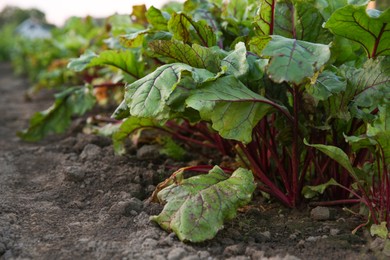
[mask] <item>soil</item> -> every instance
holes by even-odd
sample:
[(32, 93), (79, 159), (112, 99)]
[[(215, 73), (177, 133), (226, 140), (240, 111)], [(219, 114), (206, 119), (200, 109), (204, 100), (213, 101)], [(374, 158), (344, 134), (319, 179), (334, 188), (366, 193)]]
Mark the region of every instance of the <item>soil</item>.
[(226, 224), (213, 240), (197, 244), (181, 243), (174, 234), (168, 234), (148, 218), (161, 212), (162, 206), (146, 202), (157, 184), (172, 173), (169, 165), (173, 161), (157, 156), (150, 160), (142, 159), (134, 153), (123, 156), (115, 155), (109, 138), (80, 133), (78, 126), (64, 135), (52, 136), (39, 143), (27, 143), (19, 140), (15, 133), (27, 126), (29, 117), (35, 112), (46, 108), (52, 103), (52, 95), (43, 93), (35, 96), (32, 101), (26, 101), (24, 94), (30, 85), (25, 79), (13, 76), (11, 66), (7, 64), (0, 64), (0, 247), (0, 259), (185, 259), (189, 260), (202, 259), (385, 259), (376, 240), (372, 241), (362, 229), (354, 235), (350, 232), (364, 220), (338, 208), (332, 208), (329, 217), (311, 217), (312, 209), (307, 206), (300, 209), (288, 209), (276, 203), (269, 203), (257, 194), (251, 206), (239, 214), (236, 219)]

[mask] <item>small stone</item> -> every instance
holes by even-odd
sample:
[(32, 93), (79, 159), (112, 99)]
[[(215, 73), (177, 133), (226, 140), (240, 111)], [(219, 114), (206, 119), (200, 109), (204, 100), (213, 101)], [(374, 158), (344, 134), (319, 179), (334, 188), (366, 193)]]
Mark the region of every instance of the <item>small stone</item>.
[(137, 159), (142, 160), (150, 160), (157, 159), (160, 155), (160, 151), (159, 153), (160, 147), (156, 145), (145, 145), (143, 146), (137, 150), (137, 154), (136, 155)]
[(335, 228), (332, 228), (332, 230), (331, 228), (329, 232), (331, 236), (335, 236), (339, 234), (340, 232), (340, 230)]
[(261, 251), (256, 249), (252, 247), (247, 247), (245, 253), (245, 255), (250, 256), (252, 260), (253, 259), (264, 259), (264, 253), (265, 255), (264, 251)]
[(84, 169), (80, 166), (75, 165), (71, 166), (65, 166), (63, 172), (65, 176), (65, 180), (77, 182), (80, 182), (84, 180), (86, 176)]
[(197, 254), (200, 259), (208, 259), (210, 257), (210, 253), (207, 251), (199, 251)]
[(175, 248), (171, 250), (168, 255), (167, 259), (170, 260), (180, 260), (184, 258), (187, 253), (185, 249), (181, 248)]
[(310, 236), (305, 240), (308, 242), (314, 242), (322, 238), (319, 236)]
[(318, 207), (312, 209), (311, 212), (311, 218), (315, 220), (329, 220), (331, 217), (331, 213), (329, 208), (325, 207), (318, 206)]
[(268, 239), (272, 238), (271, 237), (271, 235), (270, 231), (266, 231), (264, 232), (260, 232), (261, 235)]
[(111, 206), (108, 213), (114, 215), (124, 215), (126, 216), (130, 215), (130, 211), (132, 210), (127, 211), (127, 206), (128, 208), (129, 202), (127, 201), (119, 201)]
[(94, 144), (87, 144), (84, 148), (81, 154), (80, 155), (80, 159), (85, 160), (94, 160), (98, 158), (101, 153), (101, 148), (98, 146)]
[(377, 237), (370, 243), (369, 248), (374, 251), (381, 251), (384, 247), (385, 243), (384, 239), (380, 238), (381, 237)]
[(158, 241), (154, 239), (150, 238), (146, 238), (142, 244), (142, 246), (141, 247), (145, 249), (151, 249), (156, 247), (158, 243)]
[(234, 244), (236, 245), (227, 246), (224, 251), (223, 254), (225, 256), (233, 256), (240, 255), (244, 253), (245, 248), (243, 244)]
[(300, 248), (304, 248), (305, 246), (305, 242), (303, 239), (301, 240), (297, 243), (297, 247)]

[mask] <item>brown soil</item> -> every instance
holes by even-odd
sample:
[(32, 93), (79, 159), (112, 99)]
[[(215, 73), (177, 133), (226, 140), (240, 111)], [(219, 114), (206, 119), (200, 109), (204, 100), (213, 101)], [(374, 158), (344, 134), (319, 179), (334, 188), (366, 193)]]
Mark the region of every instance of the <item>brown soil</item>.
[(270, 204), (256, 197), (251, 208), (244, 213), (240, 213), (235, 220), (226, 224), (224, 228), (213, 240), (199, 244), (188, 244), (178, 241), (175, 235), (167, 233), (149, 221), (149, 216), (161, 212), (161, 206), (145, 202), (157, 184), (172, 172), (167, 167), (163, 157), (152, 160), (139, 160), (135, 155), (115, 156), (109, 139), (73, 132), (61, 136), (51, 137), (42, 142), (31, 144), (20, 141), (14, 133), (26, 127), (31, 113), (47, 108), (51, 103), (51, 95), (38, 95), (30, 102), (25, 101), (24, 94), (28, 87), (26, 80), (13, 76), (9, 64), (0, 64), (0, 244), (0, 259), (205, 259), (386, 259), (375, 249), (375, 245), (362, 230), (352, 236), (351, 231), (363, 221), (337, 208), (333, 208), (333, 215), (326, 220), (318, 221), (310, 218), (310, 207), (292, 210), (284, 208), (276, 203)]

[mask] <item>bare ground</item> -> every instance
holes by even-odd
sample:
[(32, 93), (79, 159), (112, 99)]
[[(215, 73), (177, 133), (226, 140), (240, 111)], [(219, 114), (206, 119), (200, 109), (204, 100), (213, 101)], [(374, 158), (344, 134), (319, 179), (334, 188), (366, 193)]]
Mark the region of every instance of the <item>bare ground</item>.
[(165, 159), (141, 160), (134, 155), (120, 156), (114, 155), (110, 140), (100, 137), (71, 132), (66, 135), (51, 137), (42, 142), (31, 144), (20, 141), (14, 133), (26, 127), (31, 113), (47, 108), (51, 103), (50, 95), (38, 95), (30, 102), (25, 101), (24, 94), (29, 85), (24, 79), (13, 76), (9, 64), (0, 64), (0, 248), (0, 259), (192, 259), (386, 259), (377, 249), (376, 245), (363, 230), (352, 236), (351, 232), (362, 220), (337, 208), (331, 208), (332, 216), (322, 221), (311, 219), (309, 206), (293, 210), (284, 208), (276, 203), (269, 204), (257, 196), (249, 210), (239, 214), (235, 220), (226, 224), (225, 228), (213, 240), (199, 244), (188, 244), (180, 242), (175, 235), (167, 233), (149, 221), (150, 215), (158, 214), (163, 207), (145, 202), (157, 184), (170, 174)]

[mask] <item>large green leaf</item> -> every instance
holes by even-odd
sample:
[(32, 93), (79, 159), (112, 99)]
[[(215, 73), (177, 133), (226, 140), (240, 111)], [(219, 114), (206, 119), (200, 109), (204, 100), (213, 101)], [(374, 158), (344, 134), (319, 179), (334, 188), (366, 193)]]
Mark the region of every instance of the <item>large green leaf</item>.
[(110, 65), (116, 67), (120, 69), (126, 73), (137, 79), (143, 76), (144, 72), (144, 64), (140, 56), (134, 51), (127, 50), (125, 51), (108, 50), (102, 52), (98, 55), (92, 52), (87, 52), (76, 59), (72, 59), (68, 66), (68, 67), (77, 71), (83, 70), (89, 67), (106, 65)]
[(354, 100), (350, 106), (354, 115), (360, 118), (368, 119), (372, 118), (371, 112), (377, 108), (381, 104), (390, 99), (390, 57), (386, 56), (368, 60), (361, 69), (350, 68), (346, 71), (345, 76), (348, 80), (347, 92), (345, 95), (344, 99), (349, 100)]
[(159, 224), (165, 230), (175, 232), (179, 239), (183, 241), (200, 242), (213, 238), (223, 226), (224, 221), (231, 220), (236, 216), (236, 212), (238, 208), (243, 206), (250, 202), (252, 194), (256, 187), (252, 173), (248, 170), (239, 168), (230, 176), (226, 174), (219, 167), (215, 166), (207, 175), (202, 175), (183, 180), (176, 184), (170, 185), (158, 193), (158, 197), (160, 201), (166, 204), (162, 212), (157, 216), (152, 216), (151, 219)]
[(173, 38), (177, 40), (183, 41), (185, 43), (191, 44), (196, 43), (206, 47), (210, 47), (216, 45), (216, 36), (212, 28), (208, 25), (206, 21), (203, 20), (197, 21), (192, 20), (190, 17), (183, 13), (173, 13), (171, 18), (168, 23), (168, 27), (169, 31), (173, 34)]
[(28, 129), (18, 133), (18, 136), (27, 141), (37, 141), (43, 138), (50, 133), (62, 133), (68, 128), (71, 122), (71, 117), (74, 115), (81, 115), (91, 109), (95, 104), (95, 98), (90, 87), (73, 87), (55, 95), (55, 103), (48, 109), (44, 111), (36, 113), (32, 116)]
[(197, 44), (190, 45), (174, 40), (169, 41), (163, 40), (159, 40), (157, 41), (152, 41), (149, 45), (152, 51), (157, 54), (163, 57), (167, 57), (176, 62), (181, 62), (189, 65), (196, 68), (203, 68), (216, 73), (219, 71), (221, 62), (217, 54), (209, 48), (201, 46)]
[(193, 81), (198, 84), (211, 80), (215, 75), (207, 70), (194, 68), (188, 65), (179, 63), (174, 63), (161, 66), (152, 73), (126, 87), (125, 98), (126, 103), (130, 109), (130, 114), (137, 117), (154, 118), (163, 120), (165, 119), (169, 119), (170, 113), (170, 108), (167, 103), (172, 94), (185, 75), (192, 77)]
[(270, 111), (271, 107), (269, 104), (271, 101), (255, 93), (250, 90), (238, 80), (233, 75), (219, 78), (217, 80), (206, 83), (200, 88), (194, 90), (192, 95), (186, 100), (187, 105), (199, 111), (203, 120), (212, 121), (212, 127), (224, 138), (237, 140), (248, 144), (252, 139), (252, 130), (263, 117)]
[(317, 2), (313, 0), (299, 1), (283, 0), (277, 2), (275, 10), (274, 27), (273, 34), (282, 36), (288, 38), (293, 38), (299, 40), (308, 41), (318, 43), (329, 43), (331, 40), (328, 33), (322, 26), (324, 19), (317, 7)]
[(301, 84), (305, 80), (314, 76), (316, 72), (320, 70), (328, 60), (330, 57), (329, 45), (318, 44), (286, 38), (274, 35), (271, 40), (263, 50), (262, 55), (271, 56), (270, 62), (268, 68), (269, 77), (275, 82), (280, 83), (284, 81), (297, 84)]
[(325, 27), (329, 29), (333, 34), (345, 37), (362, 45), (369, 58), (381, 55), (390, 55), (390, 8), (383, 12), (373, 9), (366, 11), (366, 6), (347, 5), (333, 13), (329, 20), (326, 22)]

